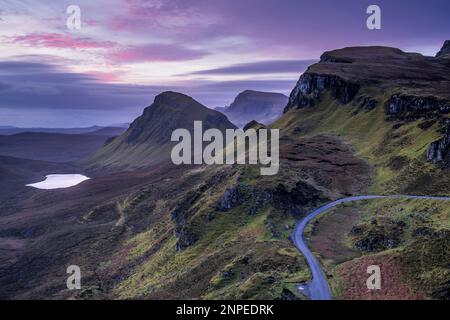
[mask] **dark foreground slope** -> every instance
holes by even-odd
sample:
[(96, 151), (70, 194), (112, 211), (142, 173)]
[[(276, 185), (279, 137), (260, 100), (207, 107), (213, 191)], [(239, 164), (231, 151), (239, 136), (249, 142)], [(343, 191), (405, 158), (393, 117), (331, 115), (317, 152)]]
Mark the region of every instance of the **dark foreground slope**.
[(156, 97), (153, 104), (144, 110), (143, 115), (136, 119), (126, 132), (113, 140), (81, 163), (92, 170), (127, 170), (141, 168), (170, 161), (171, 148), (175, 144), (170, 141), (172, 132), (176, 129), (184, 128), (193, 133), (194, 121), (202, 121), (204, 130), (215, 128), (224, 132), (227, 128), (232, 129), (236, 128), (223, 114), (207, 108), (188, 96), (173, 92), (164, 92)]

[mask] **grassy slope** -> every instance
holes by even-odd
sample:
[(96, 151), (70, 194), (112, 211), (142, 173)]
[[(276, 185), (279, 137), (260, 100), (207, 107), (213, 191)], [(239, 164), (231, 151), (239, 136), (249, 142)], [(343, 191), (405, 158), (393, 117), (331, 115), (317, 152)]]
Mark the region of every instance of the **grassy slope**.
[[(375, 293), (365, 289), (365, 282), (367, 278), (366, 269), (369, 264), (377, 264), (382, 266), (382, 290), (376, 293), (376, 297), (381, 299), (396, 298), (396, 299), (433, 297), (433, 292), (440, 288), (449, 279), (450, 275), (447, 265), (449, 259), (448, 240), (443, 233), (450, 229), (450, 207), (448, 203), (432, 200), (413, 200), (384, 199), (364, 201), (335, 208), (317, 218), (313, 232), (312, 223), (306, 232), (307, 236), (315, 243), (322, 241), (326, 238), (324, 227), (333, 216), (351, 214), (350, 210), (356, 211), (356, 221), (352, 221), (349, 227), (355, 226), (364, 230), (361, 234), (343, 233), (335, 240), (338, 244), (335, 249), (341, 252), (344, 248), (354, 250), (356, 241), (366, 238), (369, 230), (378, 232), (393, 237), (398, 237), (399, 243), (392, 248), (386, 248), (376, 252), (362, 252), (346, 257), (340, 257), (339, 262), (334, 256), (333, 252), (327, 252), (317, 245), (313, 245), (314, 251), (320, 258), (328, 273), (333, 276), (330, 282), (336, 297), (345, 299), (354, 298), (370, 298)], [(443, 235), (441, 236), (417, 234), (423, 228)], [(358, 282), (348, 282), (350, 269), (355, 277), (359, 275), (362, 280)], [(392, 268), (398, 270), (394, 277)], [(399, 287), (403, 287), (404, 291), (396, 291)], [(398, 226), (399, 221), (405, 224)]]
[[(102, 293), (114, 298), (148, 298), (152, 299), (173, 298), (229, 298), (264, 299), (281, 298), (286, 289), (302, 298), (295, 288), (294, 283), (307, 280), (310, 274), (303, 257), (295, 250), (289, 239), (296, 218), (271, 205), (263, 206), (253, 215), (247, 214), (252, 201), (245, 201), (229, 210), (218, 210), (217, 206), (226, 188), (235, 185), (237, 173), (228, 167), (213, 167), (193, 174), (191, 178), (179, 177), (171, 186), (184, 194), (199, 190), (201, 197), (188, 205), (186, 229), (197, 236), (197, 241), (182, 251), (176, 251), (177, 238), (174, 234), (176, 226), (171, 216), (176, 204), (182, 202), (181, 194), (173, 199), (162, 196), (148, 200), (153, 209), (147, 213), (160, 215), (159, 220), (137, 233), (130, 233), (128, 239), (113, 256), (105, 259), (98, 271), (104, 284), (110, 284)], [(424, 153), (428, 144), (438, 138), (436, 126), (426, 130), (418, 129), (416, 121), (393, 130), (393, 123), (385, 122), (382, 104), (388, 95), (376, 95), (381, 104), (370, 112), (360, 111), (354, 116), (357, 106), (339, 104), (326, 95), (315, 108), (289, 111), (271, 127), (281, 128), (282, 136), (281, 149), (287, 158), (283, 159), (280, 173), (274, 177), (261, 177), (256, 167), (248, 167), (241, 171), (239, 185), (258, 190), (275, 190), (280, 183), (290, 189), (299, 181), (304, 181), (330, 198), (342, 197), (347, 194), (378, 193), (400, 193), (449, 194), (448, 177), (439, 169), (425, 161)], [(329, 171), (335, 159), (326, 157), (337, 152), (335, 138), (323, 141), (323, 135), (330, 135), (344, 141), (353, 148), (356, 154), (372, 165), (374, 177), (370, 191), (364, 190), (363, 183), (353, 188), (346, 186), (345, 177), (363, 181), (363, 173), (356, 171), (352, 172), (353, 163), (343, 169), (339, 166), (333, 167), (336, 171)], [(334, 292), (339, 297), (346, 288), (341, 285), (339, 273), (333, 264), (326, 261)], [(136, 195), (137, 201), (123, 201), (123, 209), (129, 217), (135, 215), (139, 207), (146, 207), (145, 196)], [(227, 171), (228, 178), (216, 185), (201, 189), (201, 182), (222, 174)], [(305, 212), (318, 204), (303, 205), (301, 212)], [(433, 179), (425, 183), (419, 183), (427, 175)], [(273, 225), (279, 234), (273, 234), (269, 225)], [(399, 254), (402, 259), (412, 255)], [(309, 141), (309, 145), (302, 145), (301, 141)], [(124, 225), (130, 224), (125, 220)]]
[[(365, 88), (361, 94), (370, 94), (380, 101), (377, 107), (371, 111), (358, 111), (358, 107), (351, 104), (343, 105), (326, 95), (316, 107), (290, 111), (273, 125), (284, 129), (284, 133), (291, 136), (314, 136), (320, 134), (327, 134), (336, 136), (353, 146), (356, 154), (366, 160), (373, 166), (374, 180), (369, 192), (375, 194), (405, 194), (450, 195), (450, 176), (448, 172), (426, 161), (425, 154), (430, 143), (440, 138), (436, 124), (425, 130), (418, 127), (420, 120), (405, 124), (396, 129), (393, 128), (394, 122), (385, 122), (384, 103), (390, 94), (377, 94), (375, 89)], [(448, 238), (438, 239), (414, 239), (410, 236), (413, 229), (429, 225), (433, 230), (449, 230), (450, 213), (450, 204), (434, 201), (376, 200), (357, 207), (362, 212), (361, 217), (357, 219), (357, 224), (370, 225), (371, 219), (381, 216), (385, 216), (407, 222), (407, 226), (401, 246), (393, 250), (382, 251), (387, 255), (381, 255), (381, 261), (390, 261), (387, 257), (395, 257), (392, 263), (399, 268), (398, 274), (403, 282), (393, 284), (398, 290), (397, 294), (406, 298), (431, 297), (434, 290), (450, 277), (449, 272), (443, 270), (443, 264), (449, 257), (433, 255), (437, 248), (448, 246)], [(367, 292), (355, 294), (344, 293), (345, 289), (355, 285), (346, 283), (339, 275), (351, 270), (352, 264), (357, 265), (359, 260), (352, 256), (346, 257), (351, 263), (338, 266), (336, 261), (331, 261), (324, 256), (320, 256), (327, 269), (335, 296), (343, 298), (370, 298)], [(354, 250), (354, 242), (347, 238), (341, 247)], [(364, 253), (366, 258), (380, 257), (380, 253)], [(330, 211), (318, 218), (324, 224), (326, 217), (334, 211)], [(395, 298), (395, 296), (381, 295), (371, 298)], [(368, 276), (362, 268), (364, 282)], [(428, 214), (427, 220), (423, 220), (423, 214)]]
[[(108, 265), (115, 263), (115, 270), (131, 265), (132, 272), (113, 286), (108, 295), (118, 298), (280, 298), (284, 287), (297, 294), (293, 283), (306, 280), (310, 275), (304, 260), (291, 244), (289, 238), (295, 219), (270, 206), (258, 211), (256, 215), (245, 214), (249, 206), (245, 203), (225, 212), (216, 211), (216, 206), (225, 188), (233, 184), (233, 177), (212, 190), (208, 189), (192, 207), (195, 213), (188, 221), (189, 229), (200, 236), (196, 243), (182, 251), (175, 251), (176, 239), (173, 235), (174, 223), (168, 216), (171, 210), (167, 203), (161, 204), (161, 210), (167, 210), (164, 221), (132, 237), (110, 261), (106, 261), (104, 268), (108, 271)], [(380, 106), (370, 112), (361, 111), (355, 115), (356, 106), (343, 106), (326, 96), (318, 107), (307, 109), (290, 111), (272, 126), (281, 128), (284, 139), (281, 147), (323, 134), (335, 136), (353, 146), (356, 154), (372, 164), (375, 177), (370, 193), (396, 193), (407, 192), (409, 187), (415, 193), (432, 193), (440, 186), (429, 184), (416, 188), (418, 174), (429, 171), (433, 174), (440, 174), (439, 170), (424, 161), (423, 154), (427, 145), (438, 137), (435, 127), (422, 132), (415, 122), (393, 131), (392, 124), (385, 122), (383, 110)], [(292, 187), (296, 181), (306, 180), (317, 188), (339, 197), (338, 190), (321, 185), (315, 178), (324, 165), (319, 161), (313, 174), (292, 162), (283, 162), (280, 174), (275, 177), (259, 177), (257, 168), (247, 168), (241, 179), (239, 184), (273, 189), (279, 182)], [(409, 165), (400, 170), (392, 170), (392, 162), (399, 157)], [(267, 229), (269, 220), (283, 233), (275, 238)], [(338, 282), (339, 276), (333, 268), (330, 272)], [(336, 293), (343, 288), (332, 282)], [(201, 173), (197, 179), (206, 179)], [(368, 193), (360, 188), (358, 193)], [(398, 183), (400, 176), (404, 184)], [(303, 151), (293, 150), (297, 154)], [(301, 133), (296, 133), (299, 126)], [(284, 230), (285, 225), (291, 226)]]
[[(303, 280), (308, 276), (304, 260), (296, 251), (292, 249), (287, 241), (276, 241), (270, 238), (267, 234), (265, 223), (268, 213), (263, 213), (255, 217), (243, 219), (239, 212), (235, 211), (222, 216), (204, 232), (202, 239), (196, 244), (177, 254), (174, 248), (176, 239), (172, 236), (155, 255), (140, 265), (134, 274), (119, 285), (113, 292), (114, 296), (120, 298), (130, 298), (143, 297), (162, 298), (166, 297), (175, 298), (265, 298), (272, 299), (280, 296), (281, 290), (286, 283), (293, 280)], [(155, 239), (153, 227), (149, 232), (138, 235), (129, 241), (140, 243), (137, 247), (132, 250), (128, 259), (138, 259), (146, 250), (139, 251), (143, 244), (149, 249)], [(208, 278), (206, 283), (185, 283), (186, 287), (177, 288), (176, 280), (186, 276), (195, 278), (199, 276)], [(270, 281), (271, 276), (276, 280)], [(262, 265), (266, 265), (265, 271)]]
[[(303, 257), (292, 245), (290, 238), (296, 219), (309, 210), (331, 197), (339, 197), (365, 185), (368, 170), (366, 164), (353, 156), (346, 146), (339, 144), (333, 139), (323, 137), (303, 140), (283, 140), (280, 173), (276, 176), (261, 176), (257, 166), (214, 166), (188, 170), (185, 174), (163, 184), (155, 183), (120, 201), (121, 224), (126, 230), (124, 234), (126, 239), (113, 256), (104, 258), (98, 270), (101, 293), (109, 297), (118, 298), (146, 298), (151, 299), (174, 298), (200, 299), (205, 298), (259, 299), (304, 298), (295, 288), (295, 284), (309, 279), (310, 273)], [(197, 241), (180, 251), (175, 250), (180, 236), (173, 216), (176, 208), (183, 208), (180, 212), (184, 215), (183, 232), (194, 235)], [(239, 186), (239, 201), (227, 210), (218, 208), (226, 189), (234, 186)], [(302, 160), (295, 159), (299, 146), (303, 146)], [(334, 159), (340, 160), (335, 165)]]
[(172, 147), (177, 143), (171, 141), (172, 132), (179, 128), (185, 128), (192, 132), (194, 121), (203, 121), (204, 130), (215, 127), (223, 132), (226, 128), (236, 128), (225, 116), (218, 112), (207, 108), (191, 98), (182, 94), (171, 92), (166, 92), (157, 96), (154, 103), (145, 109), (142, 115), (133, 122), (128, 130), (79, 163), (92, 170), (110, 170), (114, 171), (138, 169), (170, 161)]
[[(419, 129), (417, 121), (406, 124), (397, 129), (393, 129), (394, 122), (385, 122), (384, 117), (384, 110), (382, 106), (387, 99), (387, 95), (375, 96), (380, 102), (376, 108), (369, 112), (361, 111), (354, 115), (358, 108), (353, 105), (343, 105), (327, 96), (316, 107), (290, 111), (277, 121), (273, 126), (283, 128), (286, 135), (311, 136), (319, 134), (328, 134), (335, 135), (347, 142), (354, 147), (356, 154), (371, 163), (374, 167), (375, 181), (371, 188), (371, 192), (380, 194), (401, 193), (440, 195), (450, 195), (450, 176), (434, 165), (426, 161), (425, 156), (429, 144), (440, 137), (437, 124), (425, 130)], [(294, 134), (296, 128), (301, 128), (301, 134)]]
[[(173, 298), (256, 299), (272, 299), (281, 297), (282, 291), (286, 288), (302, 298), (293, 288), (294, 283), (307, 280), (310, 275), (304, 258), (293, 248), (289, 240), (290, 229), (284, 230), (280, 236), (275, 237), (268, 231), (267, 224), (269, 220), (279, 224), (294, 226), (294, 218), (283, 214), (270, 207), (266, 207), (254, 215), (245, 214), (248, 208), (245, 204), (224, 212), (217, 211), (216, 206), (224, 189), (235, 179), (234, 175), (215, 189), (204, 192), (200, 200), (193, 205), (194, 215), (190, 217), (187, 225), (191, 232), (200, 236), (196, 243), (181, 251), (175, 251), (177, 239), (174, 235), (175, 224), (170, 217), (171, 204), (165, 199), (161, 199), (153, 212), (158, 211), (162, 213), (160, 221), (143, 231), (130, 237), (112, 257), (103, 262), (98, 272), (105, 283), (114, 278), (125, 269), (129, 271), (127, 276), (115, 282), (108, 292), (108, 296), (121, 299), (138, 298), (160, 299)], [(180, 187), (185, 187), (194, 181), (198, 182), (212, 174), (216, 174), (223, 169), (207, 169), (211, 172), (200, 171), (180, 179), (177, 183), (181, 183)], [(131, 215), (138, 210), (134, 205), (141, 206), (146, 202), (141, 199), (133, 203), (133, 199), (122, 203), (123, 209)]]
[[(186, 228), (199, 237), (194, 244), (181, 251), (175, 251), (177, 239), (174, 235), (175, 223), (170, 217), (175, 205), (162, 196), (153, 212), (158, 212), (161, 217), (159, 223), (150, 225), (137, 234), (131, 234), (129, 239), (115, 255), (105, 260), (99, 272), (105, 278), (104, 282), (113, 281), (106, 294), (115, 298), (280, 298), (285, 287), (295, 294), (294, 282), (306, 280), (310, 275), (304, 260), (288, 239), (295, 221), (294, 217), (270, 205), (262, 207), (253, 215), (247, 215), (249, 200), (226, 211), (217, 210), (217, 205), (226, 188), (235, 184), (236, 173), (229, 173), (229, 178), (219, 184), (202, 190), (198, 182), (207, 180), (208, 176), (217, 174), (223, 169), (210, 169), (216, 173), (199, 173), (195, 179), (196, 183), (174, 181), (174, 187), (180, 190), (200, 190), (201, 198), (189, 204)], [(258, 175), (255, 168), (247, 168), (239, 183), (243, 186), (274, 190), (279, 182), (290, 190), (299, 181), (306, 182), (328, 198), (342, 197), (347, 194), (378, 193), (449, 194), (449, 175), (424, 160), (427, 146), (439, 137), (436, 125), (426, 130), (419, 129), (417, 121), (406, 124), (397, 129), (393, 128), (394, 122), (385, 122), (383, 104), (393, 92), (382, 92), (372, 87), (362, 87), (359, 93), (376, 98), (379, 102), (377, 107), (369, 112), (361, 110), (355, 105), (342, 105), (328, 95), (324, 95), (315, 107), (289, 111), (270, 127), (282, 129), (281, 149), (288, 154), (290, 160), (282, 161), (282, 171), (275, 177), (263, 178)], [(339, 171), (328, 171), (335, 160), (324, 155), (335, 154), (336, 141), (315, 142), (305, 146), (300, 143), (305, 140), (313, 140), (322, 135), (331, 135), (345, 142), (353, 148), (356, 154), (372, 165), (374, 178), (369, 192), (363, 187), (364, 183), (352, 188), (342, 176), (350, 177), (352, 181), (359, 180), (351, 170), (352, 164)], [(380, 253), (366, 255), (372, 259), (379, 256), (396, 254), (399, 268), (416, 268), (416, 264), (410, 262), (423, 257), (433, 250), (413, 250), (415, 241), (407, 238), (408, 230), (399, 247)], [(344, 268), (340, 274), (333, 261), (324, 260), (336, 296), (343, 296), (345, 288), (339, 276), (352, 268)], [(428, 293), (436, 284), (407, 279), (405, 270), (401, 269), (401, 275), (408, 284), (420, 286)], [(408, 229), (423, 224), (417, 214), (420, 208), (413, 206)], [(448, 221), (447, 208), (437, 207), (435, 221)], [(136, 211), (136, 207), (125, 204), (125, 211), (131, 217)], [(347, 239), (344, 233), (343, 246), (352, 247), (352, 239)], [(302, 213), (319, 204), (302, 205)], [(381, 214), (392, 214), (389, 208), (384, 206)], [(270, 224), (279, 232), (278, 236), (270, 231)], [(368, 217), (374, 214), (369, 210), (361, 217)], [(444, 223), (437, 228), (449, 228)], [(400, 201), (393, 207), (407, 203)], [(367, 219), (356, 223), (367, 224)], [(326, 150), (327, 143), (332, 146)], [(431, 279), (424, 275), (423, 279)]]

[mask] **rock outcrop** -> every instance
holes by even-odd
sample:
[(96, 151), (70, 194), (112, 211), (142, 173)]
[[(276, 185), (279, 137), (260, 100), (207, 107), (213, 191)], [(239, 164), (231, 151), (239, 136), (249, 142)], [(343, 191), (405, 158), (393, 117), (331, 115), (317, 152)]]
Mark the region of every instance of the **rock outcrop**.
[(248, 215), (254, 215), (261, 209), (266, 206), (270, 204), (273, 199), (273, 195), (272, 192), (255, 187), (241, 184), (237, 184), (227, 188), (222, 195), (218, 209), (222, 211), (227, 211), (231, 209), (239, 206), (245, 203), (249, 204), (248, 208), (246, 211)]
[(434, 290), (433, 289), (432, 296), (434, 299), (443, 300), (450, 300), (450, 280), (449, 280), (444, 283), (442, 283), (440, 287)]
[(378, 104), (378, 100), (373, 98), (369, 96), (361, 95), (363, 96), (359, 96), (356, 100), (359, 106), (362, 110), (369, 111), (373, 110), (377, 105)]
[[(383, 94), (396, 95), (391, 99), (394, 105), (402, 104), (403, 108), (414, 104), (420, 108), (428, 106), (432, 109), (438, 110), (443, 102), (445, 110), (450, 99), (450, 65), (446, 59), (427, 57), (417, 53), (404, 52), (399, 49), (379, 46), (372, 46), (368, 47), (351, 47), (325, 52), (318, 63), (311, 65), (301, 77), (291, 93), (285, 112), (294, 108), (301, 108), (318, 104), (322, 93), (327, 90), (331, 92), (332, 97), (345, 104), (351, 101), (361, 92), (359, 103), (371, 110), (377, 103), (373, 100), (384, 101), (378, 98)], [(445, 56), (450, 48), (447, 41), (438, 56)], [(396, 109), (390, 112), (398, 112)], [(405, 109), (400, 107), (400, 111)]]
[(232, 208), (242, 203), (244, 195), (239, 190), (239, 185), (235, 185), (227, 188), (222, 196), (220, 203), (220, 209), (223, 210), (227, 210)]
[(432, 96), (426, 97), (395, 94), (387, 102), (385, 106), (385, 112), (387, 116), (387, 120), (399, 120), (403, 122), (398, 123), (394, 126), (399, 126), (404, 122), (414, 121), (421, 119), (427, 119), (427, 121), (418, 126), (425, 130), (436, 122), (439, 122), (443, 125), (440, 131), (442, 138), (430, 144), (428, 148), (426, 156), (428, 161), (446, 167), (450, 165), (450, 119), (443, 116), (450, 112), (450, 100), (437, 98)]
[(397, 119), (413, 121), (423, 117), (428, 118), (438, 117), (449, 112), (450, 112), (450, 101), (445, 99), (441, 99), (431, 96), (426, 97), (420, 96), (407, 95), (395, 94), (387, 102), (385, 111), (389, 118), (390, 119)]
[[(385, 112), (387, 116), (387, 120), (399, 120), (404, 122), (415, 121), (419, 119), (428, 119), (431, 125), (438, 121), (443, 125), (440, 131), (442, 138), (430, 144), (428, 148), (426, 156), (428, 161), (445, 166), (450, 165), (450, 119), (442, 116), (450, 112), (450, 101), (445, 99), (440, 99), (432, 96), (426, 97), (407, 95), (395, 94), (387, 102), (385, 106)], [(427, 129), (427, 124), (421, 126), (422, 129)]]
[(285, 185), (279, 184), (276, 188), (273, 195), (274, 206), (279, 209), (288, 214), (299, 217), (304, 214), (303, 208), (308, 205), (315, 206), (325, 200), (325, 198), (321, 192), (310, 185), (302, 181), (298, 181), (295, 185), (295, 187), (290, 190), (287, 189)]
[[(447, 117), (450, 112), (450, 64), (448, 59), (450, 51), (450, 40), (446, 40), (437, 58), (424, 56), (420, 54), (404, 52), (399, 49), (379, 46), (363, 47), (351, 47), (325, 52), (321, 57), (319, 62), (309, 67), (307, 71), (302, 75), (291, 93), (285, 111), (323, 105), (322, 101), (325, 93), (342, 104), (350, 104), (353, 108), (351, 115), (356, 116), (362, 111), (369, 112), (378, 107), (384, 106), (385, 120), (395, 122), (390, 126), (395, 131), (408, 122), (420, 121), (419, 128), (426, 131)], [(431, 141), (426, 156), (428, 161), (446, 166), (450, 164), (450, 140), (446, 123), (441, 130), (442, 137), (436, 141)]]
[(401, 237), (405, 225), (403, 221), (387, 221), (379, 223), (376, 219), (372, 220), (370, 225), (356, 226), (352, 228), (349, 235), (355, 236), (357, 239), (354, 244), (355, 248), (363, 252), (377, 252), (397, 247), (401, 244)]
[(193, 213), (192, 210), (192, 206), (200, 199), (202, 192), (206, 191), (207, 188), (206, 185), (202, 185), (197, 191), (192, 191), (187, 194), (183, 200), (175, 209), (171, 214), (171, 217), (175, 224), (175, 236), (177, 237), (176, 250), (181, 251), (188, 247), (192, 245), (196, 242), (198, 238), (196, 234), (190, 230), (188, 221), (190, 217)]
[(432, 143), (428, 149), (427, 154), (427, 159), (432, 162), (436, 164), (440, 164), (444, 166), (450, 166), (450, 119), (446, 118), (441, 121), (444, 123), (441, 133), (444, 134), (442, 138)]
[(325, 90), (329, 90), (334, 98), (339, 100), (341, 103), (346, 104), (353, 100), (357, 93), (360, 87), (358, 84), (345, 80), (337, 75), (326, 75), (311, 73), (307, 72), (301, 76), (291, 94), (287, 105), (284, 111), (285, 112), (293, 108), (298, 108), (314, 106), (320, 99)]

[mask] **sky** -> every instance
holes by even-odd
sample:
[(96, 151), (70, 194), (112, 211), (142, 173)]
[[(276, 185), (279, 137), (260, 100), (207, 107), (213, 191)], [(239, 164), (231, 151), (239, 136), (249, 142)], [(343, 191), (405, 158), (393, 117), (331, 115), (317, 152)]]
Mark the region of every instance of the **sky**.
[[(72, 0), (0, 0), (0, 124), (25, 127), (75, 127), (130, 122), (142, 113), (143, 109), (151, 104), (155, 95), (167, 90), (184, 92), (210, 108), (228, 106), (238, 93), (247, 89), (284, 93), (288, 95), (302, 72), (319, 58), (324, 51), (349, 46), (384, 45), (433, 56), (450, 36), (450, 0), (417, 1), (413, 0), (317, 0), (313, 1), (295, 0)], [(366, 8), (375, 3), (381, 8), (381, 30), (369, 30), (366, 25)], [(81, 28), (73, 30), (67, 26), (67, 9), (71, 4), (80, 7)]]

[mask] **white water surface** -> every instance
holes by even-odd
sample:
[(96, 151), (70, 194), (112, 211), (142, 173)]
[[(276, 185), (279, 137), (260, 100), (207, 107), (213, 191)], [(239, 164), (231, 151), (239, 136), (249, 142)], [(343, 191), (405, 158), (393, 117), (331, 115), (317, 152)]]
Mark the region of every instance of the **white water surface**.
[(33, 187), (38, 189), (49, 190), (54, 189), (67, 188), (78, 185), (82, 182), (90, 179), (90, 178), (80, 174), (50, 174), (52, 175), (47, 175), (45, 180), (40, 182), (31, 184), (27, 184), (26, 186)]

